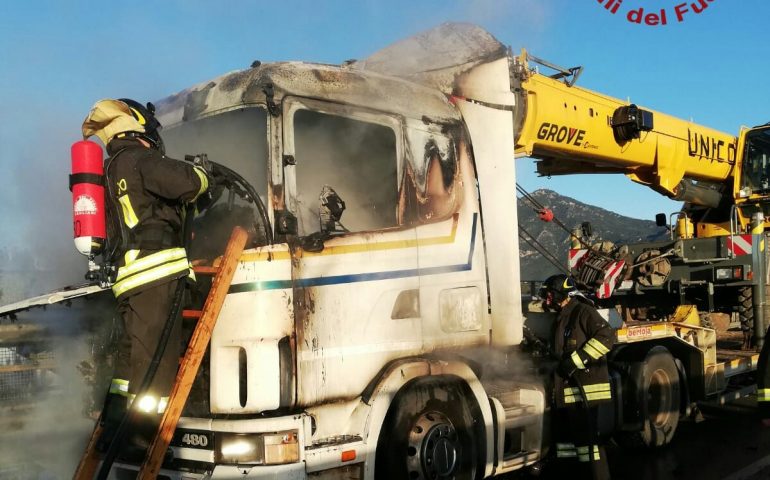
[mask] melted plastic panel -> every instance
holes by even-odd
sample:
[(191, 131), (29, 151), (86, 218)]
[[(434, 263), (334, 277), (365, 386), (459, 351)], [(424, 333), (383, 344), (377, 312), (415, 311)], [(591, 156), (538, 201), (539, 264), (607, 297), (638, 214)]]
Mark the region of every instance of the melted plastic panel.
[(411, 217), (408, 211), (401, 212), (401, 224), (425, 223), (442, 219), (455, 212), (459, 205), (459, 199), (454, 187), (458, 173), (455, 143), (452, 138), (430, 128), (414, 128), (413, 126), (406, 129), (406, 135), (410, 153), (403, 177), (401, 193), (401, 206), (413, 202), (417, 208), (411, 210), (416, 217)]
[[(173, 158), (183, 159), (185, 155), (205, 153), (211, 161), (227, 166), (236, 172), (252, 185), (264, 202), (267, 198), (268, 184), (267, 112), (262, 108), (249, 108), (231, 111), (178, 125), (162, 132), (168, 155)], [(265, 232), (256, 205), (245, 200), (234, 191), (220, 186), (213, 187), (217, 201), (196, 219), (195, 238), (192, 248), (192, 258), (211, 258), (222, 254), (234, 225), (240, 225), (250, 232), (251, 246), (265, 245)]]
[(371, 231), (398, 225), (396, 216), (398, 197), (396, 139), (395, 132), (388, 127), (343, 117), (306, 110), (298, 110), (294, 116), (294, 131), (298, 211), (297, 213), (300, 235), (306, 235), (320, 230), (319, 218), (320, 194), (325, 184), (332, 187), (345, 203), (346, 208), (340, 222), (349, 231)]

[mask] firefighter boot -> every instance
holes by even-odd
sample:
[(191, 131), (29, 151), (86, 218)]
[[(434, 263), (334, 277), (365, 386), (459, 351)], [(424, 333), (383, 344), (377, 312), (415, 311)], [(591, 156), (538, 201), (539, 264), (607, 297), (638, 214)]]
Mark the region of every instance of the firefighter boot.
[(592, 478), (594, 480), (611, 480), (610, 472), (605, 450), (603, 446), (598, 446), (598, 450), (590, 462)]
[(103, 453), (106, 452), (113, 440), (121, 423), (127, 412), (128, 403), (128, 399), (123, 395), (112, 393), (108, 393), (104, 403), (100, 422), (102, 428), (102, 432), (97, 442), (96, 450)]
[(130, 425), (125, 437), (119, 458), (128, 462), (142, 462), (152, 442), (159, 427), (162, 416), (154, 413), (138, 412)]

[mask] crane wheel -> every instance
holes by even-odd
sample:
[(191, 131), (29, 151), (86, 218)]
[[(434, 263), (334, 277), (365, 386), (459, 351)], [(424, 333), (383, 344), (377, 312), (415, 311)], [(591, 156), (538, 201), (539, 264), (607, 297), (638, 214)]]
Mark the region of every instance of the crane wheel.
[(744, 343), (743, 348), (748, 349), (752, 342), (754, 327), (754, 319), (753, 298), (752, 287), (742, 287), (738, 289), (738, 310), (741, 330), (744, 335)]
[(616, 441), (623, 447), (639, 448), (658, 448), (669, 444), (673, 438), (679, 422), (681, 397), (681, 387), (679, 373), (673, 357), (665, 347), (656, 346), (648, 352), (635, 377), (635, 382), (637, 407), (643, 421), (643, 427), (640, 431), (628, 432), (619, 432), (615, 437)]
[(478, 434), (474, 427), (474, 415), (469, 406), (469, 401), (462, 387), (454, 383), (444, 384), (429, 381), (424, 383), (405, 387), (394, 399), (388, 411), (379, 436), (375, 460), (375, 479), (380, 480), (400, 479), (415, 480), (473, 480), (483, 467), (479, 461), (480, 450), (477, 444)]

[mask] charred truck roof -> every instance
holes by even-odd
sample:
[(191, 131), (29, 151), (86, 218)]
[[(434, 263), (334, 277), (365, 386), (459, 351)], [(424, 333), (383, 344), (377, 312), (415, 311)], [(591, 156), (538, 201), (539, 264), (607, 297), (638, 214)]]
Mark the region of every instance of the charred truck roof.
[(439, 123), (459, 120), (460, 116), (447, 98), (454, 90), (458, 77), (477, 65), (497, 59), (508, 54), (508, 49), (487, 32), (474, 25), (448, 23), (382, 49), (366, 59), (339, 66), (301, 62), (285, 62), (258, 64), (252, 68), (227, 74), (197, 85), (157, 102), (159, 119), (167, 127), (242, 106), (257, 104), (269, 104), (268, 96), (278, 105), (284, 96), (318, 98), (343, 104), (360, 106), (413, 118), (429, 117)]
[(386, 111), (407, 117), (419, 118), (425, 114), (441, 124), (459, 119), (459, 114), (443, 93), (437, 90), (402, 79), (364, 70), (356, 70), (349, 66), (336, 66), (298, 62), (280, 62), (260, 65), (254, 68), (227, 74), (208, 82), (198, 85), (166, 98), (157, 103), (159, 118), (164, 125), (169, 127), (185, 121), (190, 121), (234, 108), (256, 104), (267, 104), (271, 101), (278, 105), (285, 96), (296, 96), (308, 98), (318, 98), (343, 104), (360, 106), (381, 111)]

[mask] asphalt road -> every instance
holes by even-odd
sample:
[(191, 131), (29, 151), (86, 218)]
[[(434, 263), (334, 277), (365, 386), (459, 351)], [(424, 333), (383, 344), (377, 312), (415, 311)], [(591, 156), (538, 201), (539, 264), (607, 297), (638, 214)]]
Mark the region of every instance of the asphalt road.
[[(745, 407), (732, 407), (706, 411), (703, 422), (684, 421), (680, 423), (672, 444), (660, 450), (629, 452), (610, 444), (607, 449), (613, 480), (751, 480), (770, 479), (770, 428), (761, 426), (752, 405)], [(73, 471), (91, 428), (91, 422), (81, 419), (76, 422), (52, 421), (53, 412), (46, 408), (42, 411), (38, 410), (34, 418), (41, 420), (24, 424), (0, 422), (0, 479), (53, 479), (68, 478), (59, 473)], [(508, 475), (502, 480), (581, 480), (577, 477), (557, 475), (552, 467), (546, 466), (539, 477), (525, 474)], [(18, 412), (3, 412), (2, 420), (19, 419)]]
[[(630, 480), (751, 480), (770, 479), (770, 428), (763, 427), (756, 417), (754, 408), (750, 404), (745, 406), (723, 408), (706, 411), (702, 422), (681, 421), (673, 442), (667, 447), (653, 451), (625, 451), (611, 443), (607, 449), (613, 479)], [(547, 464), (539, 477), (528, 475), (516, 475), (509, 478), (565, 479), (563, 475), (558, 475)]]

